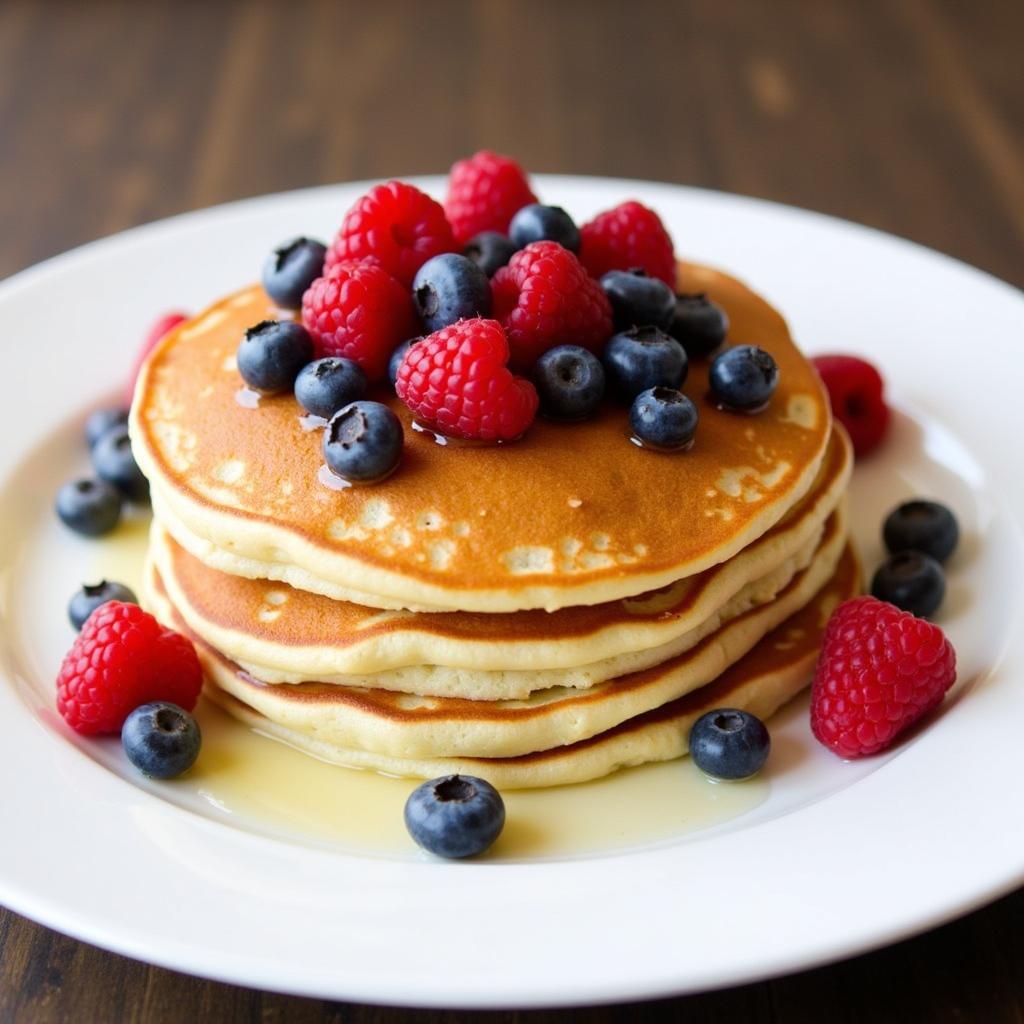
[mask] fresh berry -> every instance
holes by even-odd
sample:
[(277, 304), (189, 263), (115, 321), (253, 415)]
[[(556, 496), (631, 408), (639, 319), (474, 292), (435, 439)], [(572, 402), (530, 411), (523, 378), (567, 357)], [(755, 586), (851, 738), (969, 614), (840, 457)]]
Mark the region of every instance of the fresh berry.
[(608, 343), (604, 353), (604, 363), (609, 383), (625, 403), (631, 404), (639, 393), (655, 387), (679, 389), (687, 376), (688, 362), (685, 351), (679, 343), (655, 326), (640, 326), (615, 334)]
[(733, 781), (748, 779), (760, 771), (769, 755), (771, 744), (770, 735), (762, 720), (749, 712), (732, 708), (723, 708), (708, 712), (698, 718), (690, 730), (688, 743), (690, 755), (697, 766), (705, 775), (715, 779)]
[(505, 234), (493, 231), (485, 231), (476, 235), (467, 242), (464, 248), (464, 255), (478, 265), (490, 279), (498, 269), (508, 264), (518, 247)]
[(581, 228), (580, 260), (593, 277), (600, 278), (610, 270), (642, 269), (649, 275), (663, 281), (671, 288), (675, 289), (677, 273), (672, 240), (656, 213), (636, 201), (629, 201), (600, 214)]
[(758, 412), (765, 408), (777, 388), (778, 380), (778, 368), (772, 356), (762, 349), (748, 344), (727, 349), (715, 358), (710, 367), (709, 384), (713, 398), (721, 407), (734, 411), (748, 413)]
[(890, 411), (884, 396), (884, 382), (877, 369), (867, 361), (851, 355), (825, 355), (812, 358), (812, 362), (821, 377), (829, 396), (833, 415), (847, 430), (857, 456), (865, 456), (878, 447), (886, 435), (890, 420)]
[(74, 629), (80, 630), (93, 611), (101, 605), (113, 600), (138, 605), (138, 599), (130, 588), (119, 582), (102, 580), (97, 584), (85, 584), (73, 594), (68, 606), (68, 617)]
[(97, 410), (90, 414), (86, 421), (85, 428), (85, 435), (88, 446), (91, 450), (101, 437), (112, 428), (127, 426), (128, 418), (128, 410), (121, 408), (106, 408)]
[(681, 294), (676, 296), (674, 313), (667, 331), (682, 344), (691, 359), (706, 357), (719, 348), (728, 333), (729, 325), (728, 317), (723, 309), (704, 294)]
[(416, 843), (429, 852), (445, 858), (464, 858), (482, 853), (492, 845), (501, 833), (505, 820), (505, 807), (499, 792), (486, 781), (472, 776), (451, 775), (426, 782), (415, 789), (406, 802), (404, 816), (407, 829)]
[(488, 441), (512, 440), (523, 434), (535, 418), (539, 398), (531, 382), (512, 375), (508, 368), (509, 344), (502, 326), (494, 320), (474, 319), (459, 322), (425, 338), (412, 347), (399, 368), (396, 384), (397, 393), (422, 423), (445, 435)]
[(457, 241), (463, 244), (472, 237), (484, 231), (507, 233), (512, 216), (525, 205), (536, 202), (536, 198), (520, 165), (512, 159), (485, 150), (454, 164), (451, 169), (444, 209)]
[(662, 280), (648, 276), (645, 271), (635, 269), (630, 271), (612, 270), (601, 277), (600, 283), (611, 304), (615, 329), (623, 330), (636, 326), (654, 326), (667, 330), (672, 319), (675, 308), (675, 294)]
[(296, 400), (310, 414), (329, 419), (342, 407), (363, 397), (367, 389), (366, 375), (358, 364), (351, 360), (338, 357), (326, 357), (309, 363), (301, 370), (295, 381), (294, 392)]
[(374, 188), (356, 202), (347, 214), (325, 258), (325, 271), (339, 263), (370, 258), (405, 287), (409, 287), (417, 271), (424, 262), (437, 254), (455, 251), (457, 247), (451, 229), (440, 204), (414, 186), (402, 182), (392, 181)]
[(330, 420), (323, 437), (323, 451), (326, 462), (331, 471), (346, 480), (359, 483), (375, 482), (387, 477), (397, 466), (402, 454), (404, 435), (401, 423), (393, 411), (381, 403), (370, 401), (356, 401), (339, 410)]
[(389, 360), (388, 369), (388, 378), (390, 383), (394, 388), (397, 378), (398, 370), (406, 354), (413, 345), (422, 339), (422, 337), (417, 337), (405, 341), (394, 350)]
[(303, 237), (299, 237), (281, 245), (272, 251), (265, 262), (262, 273), (262, 285), (268, 296), (280, 307), (287, 309), (297, 309), (301, 306), (302, 296), (315, 279), (322, 275), (327, 247), (321, 242)]
[(201, 744), (201, 733), (195, 718), (187, 711), (175, 704), (165, 701), (155, 701), (138, 706), (127, 716), (121, 731), (122, 746), (129, 761), (142, 773), (152, 778), (165, 779), (177, 777), (192, 767), (198, 756)]
[(268, 394), (292, 389), (300, 369), (313, 359), (313, 342), (308, 331), (298, 322), (266, 320), (247, 329), (237, 351), (237, 368), (244, 381), (254, 389)]
[(635, 437), (646, 447), (666, 451), (684, 450), (692, 446), (698, 422), (698, 411), (693, 401), (676, 389), (666, 387), (656, 387), (641, 392), (634, 400), (630, 409), (629, 422)]
[(578, 252), (580, 244), (580, 235), (579, 230), (570, 215), (561, 207), (532, 203), (521, 208), (513, 217), (509, 226), (509, 237), (518, 250), (534, 242), (543, 241), (554, 241), (573, 252)]
[(476, 263), (461, 254), (445, 253), (432, 258), (421, 267), (414, 278), (412, 290), (415, 309), (426, 332), (432, 333), (459, 320), (490, 315), (492, 300), (489, 279)]
[(149, 354), (153, 350), (163, 337), (180, 324), (188, 320), (189, 316), (182, 312), (174, 311), (163, 315), (153, 324), (144, 339), (143, 344), (138, 352), (130, 374), (124, 397), (125, 405), (130, 406), (132, 402), (137, 378), (142, 365)]
[(577, 421), (587, 418), (597, 410), (604, 395), (605, 387), (605, 374), (602, 364), (593, 353), (579, 346), (563, 345), (548, 350), (538, 359), (533, 371), (533, 381), (539, 397), (541, 411), (550, 418), (563, 421)]
[(302, 320), (312, 337), (316, 356), (339, 356), (351, 359), (361, 365), (371, 384), (383, 380), (391, 354), (400, 343), (416, 333), (416, 321), (409, 293), (395, 279), (377, 265), (365, 262), (349, 262), (336, 265), (322, 277), (317, 279), (303, 297)]
[(956, 659), (954, 650), (940, 628), (890, 604), (865, 596), (844, 602), (833, 613), (826, 628), (811, 693), (811, 726), (817, 739), (843, 758), (850, 759), (879, 752), (889, 746), (898, 734), (937, 706), (956, 678)]
[(946, 506), (934, 501), (920, 499), (903, 503), (888, 514), (883, 526), (883, 537), (886, 548), (893, 554), (910, 550), (920, 551), (943, 564), (956, 548), (959, 538), (959, 528), (956, 518)]
[(529, 369), (543, 352), (560, 344), (577, 344), (599, 354), (612, 331), (611, 307), (599, 284), (589, 276), (572, 253), (555, 242), (534, 242), (513, 256), (508, 266), (497, 271), (491, 282), (494, 298), (494, 316), (505, 328), (512, 355), (511, 363), (518, 368)]
[(149, 500), (149, 482), (139, 469), (133, 454), (128, 429), (123, 425), (107, 431), (98, 441), (91, 453), (93, 465), (98, 477), (117, 488), (126, 499), (135, 502), (144, 502)]
[(109, 532), (120, 522), (123, 500), (120, 490), (101, 479), (84, 478), (67, 483), (58, 492), (55, 504), (56, 512), (63, 523), (75, 532), (88, 536), (98, 536)]
[(156, 619), (134, 604), (110, 601), (97, 608), (86, 622), (62, 664), (57, 681), (57, 709), (72, 729), (85, 734), (119, 732), (128, 714), (135, 708), (149, 701), (169, 700), (189, 711), (194, 707), (202, 686), (202, 671), (193, 646), (185, 637), (161, 626)]
[(936, 560), (918, 551), (905, 551), (890, 556), (876, 571), (871, 581), (870, 594), (882, 601), (886, 601), (905, 611), (922, 618), (930, 617), (940, 606), (945, 595), (946, 583), (942, 567)]

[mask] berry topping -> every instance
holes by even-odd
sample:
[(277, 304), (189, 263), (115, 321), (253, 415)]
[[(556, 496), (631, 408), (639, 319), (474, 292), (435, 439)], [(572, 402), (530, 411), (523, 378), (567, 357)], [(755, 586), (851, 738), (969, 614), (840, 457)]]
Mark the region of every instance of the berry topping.
[(555, 242), (544, 241), (531, 244), (513, 256), (508, 266), (497, 271), (491, 282), (494, 298), (494, 316), (505, 328), (512, 354), (511, 361), (518, 368), (529, 369), (543, 352), (560, 344), (576, 344), (599, 354), (612, 331), (611, 307), (598, 282), (590, 278), (573, 254)]
[(498, 269), (507, 264), (518, 248), (506, 235), (493, 231), (485, 231), (476, 235), (467, 242), (464, 248), (464, 255), (478, 265), (490, 279)]
[(308, 331), (301, 324), (291, 321), (266, 320), (247, 329), (237, 351), (237, 367), (242, 378), (253, 389), (267, 393), (281, 392), (292, 388), (299, 372), (313, 357), (313, 342)]
[(372, 384), (384, 378), (390, 355), (400, 343), (416, 333), (416, 320), (408, 292), (392, 277), (377, 265), (365, 262), (339, 263), (313, 283), (303, 298), (302, 320), (312, 337), (316, 356), (339, 356), (351, 359), (361, 366)]
[(103, 480), (84, 478), (64, 484), (57, 494), (55, 508), (58, 516), (64, 524), (74, 531), (87, 536), (98, 536), (109, 532), (120, 522), (123, 500), (120, 490)]
[(485, 150), (454, 164), (451, 169), (444, 209), (457, 241), (463, 243), (483, 231), (507, 233), (512, 216), (525, 205), (536, 202), (536, 198), (520, 165), (512, 159)]
[(679, 343), (656, 326), (640, 326), (613, 335), (606, 348), (603, 359), (609, 382), (624, 402), (631, 404), (639, 393), (655, 387), (680, 388), (687, 375), (688, 363), (685, 351)]
[(533, 371), (533, 379), (539, 398), (541, 411), (551, 419), (566, 421), (577, 421), (587, 418), (597, 410), (605, 392), (605, 374), (601, 363), (593, 353), (579, 346), (564, 345), (548, 350), (538, 359)]
[(114, 600), (101, 605), (87, 620), (62, 664), (57, 681), (57, 708), (70, 727), (83, 734), (118, 733), (128, 714), (142, 703), (158, 700), (170, 700), (190, 711), (194, 707), (202, 686), (202, 671), (193, 646), (184, 636), (163, 628), (157, 620), (136, 605)]
[(643, 446), (666, 451), (685, 450), (692, 445), (698, 422), (698, 412), (695, 404), (678, 390), (667, 387), (656, 387), (641, 392), (634, 400), (630, 409), (629, 422), (635, 436)]
[(911, 550), (920, 551), (941, 563), (945, 562), (956, 548), (959, 538), (959, 528), (956, 518), (947, 507), (937, 502), (928, 500), (913, 500), (902, 504), (889, 513), (883, 525), (883, 537), (885, 545), (891, 554)]
[(391, 474), (401, 460), (404, 438), (402, 425), (395, 413), (385, 405), (371, 401), (356, 401), (338, 411), (331, 419), (323, 435), (323, 449), (325, 460), (331, 471), (348, 481), (362, 483), (376, 482)]
[(98, 477), (117, 488), (126, 499), (135, 502), (144, 502), (149, 500), (149, 482), (138, 467), (132, 451), (128, 428), (122, 425), (113, 428), (105, 433), (96, 444), (91, 453), (93, 465)]
[(534, 420), (538, 405), (538, 395), (530, 382), (512, 375), (508, 368), (509, 344), (502, 326), (494, 320), (474, 319), (459, 322), (425, 338), (412, 347), (399, 368), (396, 384), (397, 393), (423, 424), (448, 436), (489, 441), (511, 440), (520, 437)]
[(128, 410), (121, 408), (107, 408), (97, 410), (90, 414), (86, 421), (85, 428), (85, 435), (88, 446), (91, 450), (101, 437), (112, 428), (127, 426), (128, 418)]
[(412, 792), (405, 806), (404, 816), (407, 829), (416, 843), (430, 853), (447, 858), (461, 858), (477, 855), (488, 849), (501, 833), (505, 820), (504, 802), (496, 789), (484, 780), (469, 776), (452, 775), (425, 782)]
[(878, 569), (873, 576), (870, 589), (872, 595), (916, 616), (926, 618), (932, 615), (940, 606), (945, 595), (946, 586), (944, 573), (939, 563), (929, 556), (917, 551), (905, 551), (890, 556)]
[(711, 711), (701, 716), (691, 728), (688, 742), (690, 754), (698, 768), (706, 775), (719, 780), (738, 781), (752, 777), (761, 770), (770, 752), (771, 742), (768, 730), (759, 718), (745, 711), (731, 708), (724, 708)]
[(329, 419), (342, 407), (363, 397), (367, 388), (366, 375), (358, 364), (351, 360), (338, 357), (326, 357), (309, 363), (301, 370), (295, 381), (294, 392), (296, 400), (309, 414)]
[(685, 347), (689, 358), (701, 358), (709, 355), (721, 345), (727, 334), (729, 326), (728, 317), (722, 308), (702, 294), (681, 294), (676, 296), (674, 313), (667, 331)]
[(417, 271), (425, 261), (440, 253), (455, 251), (456, 245), (451, 228), (439, 203), (412, 185), (395, 180), (375, 187), (356, 202), (347, 214), (325, 258), (325, 271), (340, 263), (370, 258), (405, 287), (409, 287)]
[(554, 241), (573, 252), (578, 252), (580, 244), (580, 232), (570, 215), (561, 207), (532, 203), (521, 208), (512, 219), (509, 226), (509, 237), (518, 250), (534, 242), (543, 241)]
[(416, 311), (426, 332), (432, 333), (459, 320), (490, 315), (492, 301), (490, 283), (487, 276), (479, 266), (464, 255), (447, 253), (432, 258), (419, 269), (413, 282), (413, 300)]
[(675, 309), (675, 297), (672, 291), (662, 280), (648, 276), (644, 270), (634, 269), (629, 271), (613, 270), (602, 276), (600, 283), (611, 304), (615, 329), (623, 330), (636, 326), (655, 326), (662, 329), (668, 329)]
[(263, 267), (262, 276), (263, 287), (269, 297), (279, 306), (285, 309), (299, 309), (304, 293), (316, 278), (322, 274), (327, 247), (321, 242), (303, 237), (299, 237), (281, 245), (270, 253)]
[(165, 779), (177, 777), (192, 767), (198, 756), (201, 744), (201, 734), (195, 719), (188, 711), (170, 702), (158, 701), (138, 706), (127, 716), (121, 731), (122, 746), (129, 761), (142, 773), (152, 778)]
[(890, 421), (890, 411), (884, 399), (884, 382), (877, 369), (867, 361), (851, 355), (823, 355), (811, 359), (827, 390), (833, 414), (849, 433), (857, 457), (864, 456), (874, 450), (885, 437)]
[(137, 355), (129, 378), (124, 397), (125, 404), (130, 406), (133, 399), (136, 381), (142, 365), (149, 354), (167, 333), (190, 318), (184, 313), (175, 311), (164, 314), (150, 328)]
[(599, 278), (611, 270), (643, 269), (647, 274), (663, 281), (671, 288), (675, 288), (677, 274), (672, 240), (656, 213), (636, 201), (629, 201), (600, 214), (581, 228), (580, 260), (593, 277)]
[(93, 611), (102, 605), (112, 600), (138, 605), (138, 599), (132, 590), (124, 584), (112, 581), (103, 580), (96, 584), (85, 584), (73, 594), (68, 605), (68, 617), (74, 629), (80, 630)]
[(391, 355), (388, 365), (388, 378), (393, 388), (395, 386), (399, 367), (404, 359), (406, 354), (415, 342), (423, 339), (420, 337), (407, 340), (396, 348)]
[(710, 367), (709, 382), (713, 399), (724, 408), (739, 412), (754, 413), (764, 410), (775, 391), (778, 383), (778, 368), (772, 356), (762, 349), (749, 345), (741, 345), (726, 350), (716, 357)]

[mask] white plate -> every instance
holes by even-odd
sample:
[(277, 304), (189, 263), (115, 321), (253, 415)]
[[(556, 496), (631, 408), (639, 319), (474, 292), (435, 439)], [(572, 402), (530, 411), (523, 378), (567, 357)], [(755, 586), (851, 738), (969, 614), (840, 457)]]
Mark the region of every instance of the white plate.
[(269, 837), (178, 806), (123, 777), (108, 745), (71, 742), (52, 711), (52, 680), (71, 635), (63, 619), (66, 596), (83, 571), (85, 549), (54, 526), (50, 503), (57, 484), (83, 463), (77, 431), (85, 411), (118, 385), (131, 348), (156, 311), (178, 306), (196, 309), (254, 277), (270, 245), (297, 233), (328, 236), (363, 185), (338, 186), (243, 202), (144, 227), (61, 256), (0, 285), (0, 429), (3, 679), (0, 683), (0, 821), (0, 902), (48, 925), (104, 947), (185, 971), (260, 987), (356, 1001), (475, 1007), (568, 1004), (650, 997), (748, 981), (855, 953), (941, 922), (1008, 891), (1024, 878), (1024, 803), (1019, 797), (1020, 729), (1024, 719), (1024, 638), (1019, 631), (1024, 497), (1020, 458), (1024, 301), (1018, 292), (984, 274), (912, 244), (821, 216), (737, 197), (645, 183), (551, 176), (538, 181), (542, 194), (582, 218), (631, 196), (659, 209), (683, 253), (737, 273), (784, 311), (806, 349), (862, 352), (883, 367), (901, 414), (886, 452), (859, 469), (854, 487), (856, 528), (867, 563), (877, 558), (879, 516), (894, 499), (917, 492), (934, 493), (957, 508), (966, 540), (950, 567), (951, 589), (943, 622), (959, 651), (963, 684), (941, 715), (887, 758), (846, 766), (813, 744), (800, 709), (785, 714), (776, 735), (792, 753), (765, 803), (723, 829), (604, 855), (521, 863), (442, 863), (415, 856), (376, 858)]

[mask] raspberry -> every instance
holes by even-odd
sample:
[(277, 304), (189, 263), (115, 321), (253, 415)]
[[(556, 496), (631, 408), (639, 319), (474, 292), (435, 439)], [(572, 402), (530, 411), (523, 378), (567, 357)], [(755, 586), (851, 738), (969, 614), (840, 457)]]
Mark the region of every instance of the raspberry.
[(887, 434), (890, 418), (890, 411), (884, 400), (884, 382), (879, 372), (872, 364), (852, 355), (833, 354), (815, 357), (811, 361), (817, 370), (828, 392), (833, 414), (845, 427), (851, 438), (857, 457), (866, 455), (877, 447)]
[(372, 257), (399, 282), (408, 288), (420, 266), (436, 254), (455, 251), (457, 247), (451, 229), (440, 204), (414, 186), (395, 180), (372, 189), (355, 203), (348, 212), (325, 258), (325, 271), (341, 262)]
[(581, 228), (580, 260), (592, 277), (599, 278), (609, 270), (643, 269), (649, 276), (659, 278), (676, 291), (677, 276), (673, 242), (657, 214), (637, 201), (628, 201), (598, 215)]
[(302, 321), (313, 339), (315, 358), (333, 356), (351, 359), (361, 366), (371, 383), (383, 379), (392, 350), (417, 331), (410, 293), (377, 264), (366, 261), (347, 261), (335, 265), (323, 276), (315, 280), (302, 298)]
[(136, 381), (142, 365), (147, 357), (161, 339), (175, 327), (189, 319), (188, 315), (177, 310), (163, 315), (151, 326), (135, 359), (125, 392), (125, 405), (130, 406), (133, 398)]
[(509, 265), (498, 270), (492, 280), (493, 313), (506, 329), (514, 366), (527, 370), (547, 350), (561, 344), (577, 345), (599, 354), (612, 332), (612, 310), (608, 299), (598, 282), (589, 276), (573, 254), (555, 242), (544, 241), (531, 244), (513, 256)]
[(481, 231), (494, 231), (507, 234), (511, 219), (519, 209), (537, 200), (520, 165), (510, 158), (484, 150), (471, 157), (457, 162), (451, 167), (445, 211), (458, 243), (463, 244)]
[(131, 710), (145, 703), (157, 700), (170, 701), (189, 711), (194, 707), (202, 686), (202, 671), (193, 646), (185, 637), (161, 626), (154, 617), (136, 605), (114, 600), (103, 604), (90, 615), (63, 662), (57, 680), (57, 708), (69, 726), (81, 734), (118, 733)]
[(811, 694), (811, 727), (818, 740), (842, 757), (850, 759), (879, 752), (889, 746), (897, 735), (937, 706), (956, 678), (956, 654), (940, 628), (873, 597), (861, 597), (843, 603), (834, 611), (826, 627)]
[(523, 434), (535, 417), (538, 405), (537, 392), (529, 381), (512, 375), (507, 366), (510, 348), (504, 331), (497, 321), (474, 318), (444, 328), (412, 346), (399, 367), (395, 387), (399, 396), (421, 421), (448, 436), (489, 441), (513, 440)]

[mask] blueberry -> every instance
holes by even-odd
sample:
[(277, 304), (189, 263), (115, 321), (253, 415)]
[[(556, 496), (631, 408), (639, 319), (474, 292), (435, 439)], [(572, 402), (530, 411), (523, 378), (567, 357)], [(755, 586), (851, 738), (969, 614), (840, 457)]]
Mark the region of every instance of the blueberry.
[(111, 429), (118, 426), (126, 426), (128, 421), (128, 411), (122, 408), (108, 408), (97, 410), (90, 414), (86, 421), (85, 428), (85, 435), (88, 446), (91, 450), (103, 435)]
[(651, 325), (664, 329), (669, 328), (675, 308), (675, 296), (671, 289), (660, 279), (650, 277), (641, 269), (627, 271), (619, 270), (609, 271), (601, 277), (600, 283), (611, 304), (616, 329), (623, 330), (633, 326)]
[(367, 388), (366, 375), (360, 366), (352, 360), (338, 357), (326, 357), (308, 363), (300, 372), (295, 380), (294, 391), (297, 401), (310, 414), (328, 419), (338, 410), (363, 396)]
[(132, 590), (125, 585), (114, 581), (101, 580), (99, 584), (85, 584), (71, 596), (68, 606), (68, 616), (73, 627), (79, 631), (95, 609), (108, 602), (114, 600), (126, 603), (138, 604), (138, 599)]
[(114, 486), (130, 501), (139, 502), (147, 501), (149, 497), (149, 483), (137, 465), (132, 450), (128, 429), (124, 426), (117, 426), (106, 432), (98, 441), (92, 451), (92, 460), (95, 471), (101, 479)]
[(268, 393), (290, 390), (299, 372), (313, 357), (313, 342), (305, 328), (297, 322), (266, 320), (248, 329), (237, 350), (237, 367), (244, 381), (255, 390)]
[(504, 802), (496, 789), (484, 780), (470, 776), (451, 775), (425, 782), (412, 792), (405, 805), (404, 817), (407, 829), (415, 842), (430, 853), (447, 858), (462, 858), (482, 853), (490, 847), (501, 833), (505, 820)]
[(303, 294), (323, 270), (326, 247), (323, 243), (303, 237), (299, 237), (281, 245), (271, 252), (264, 265), (262, 273), (262, 283), (265, 291), (278, 306), (287, 309), (298, 309), (301, 305)]
[(946, 584), (942, 567), (935, 559), (918, 551), (904, 551), (892, 555), (876, 570), (871, 583), (871, 594), (880, 600), (889, 602), (919, 617), (930, 617), (940, 606), (945, 595)]
[(624, 401), (631, 404), (639, 393), (654, 387), (680, 388), (686, 377), (688, 368), (686, 353), (680, 344), (659, 328), (652, 326), (639, 326), (613, 335), (605, 348), (604, 365), (609, 382), (613, 385)]
[(488, 277), (492, 277), (497, 270), (506, 265), (517, 250), (517, 246), (506, 235), (493, 231), (485, 231), (471, 238), (465, 245), (463, 254), (479, 266)]
[(701, 358), (707, 356), (721, 345), (728, 333), (729, 321), (724, 309), (702, 294), (681, 294), (676, 296), (674, 310), (668, 332), (682, 344), (690, 358)]
[(644, 446), (669, 451), (689, 448), (692, 444), (698, 423), (698, 412), (695, 404), (678, 390), (664, 387), (657, 387), (641, 392), (633, 402), (629, 415), (629, 422), (635, 436)]
[(123, 499), (119, 490), (103, 480), (87, 478), (67, 483), (58, 492), (55, 504), (56, 512), (63, 523), (75, 532), (89, 536), (97, 536), (110, 532), (118, 523), (121, 516)]
[(759, 718), (743, 710), (723, 708), (706, 713), (695, 722), (689, 734), (689, 751), (696, 765), (705, 774), (716, 779), (734, 781), (745, 779), (757, 774), (763, 766), (769, 754), (771, 742), (768, 730)]
[(956, 548), (959, 538), (959, 528), (956, 518), (947, 507), (935, 501), (923, 500), (914, 500), (902, 504), (889, 513), (883, 525), (883, 536), (886, 547), (891, 554), (909, 550), (920, 551), (941, 563), (945, 562)]
[(181, 775), (195, 763), (201, 746), (201, 734), (197, 723), (191, 714), (173, 703), (158, 701), (139, 706), (128, 715), (122, 728), (122, 745), (128, 760), (140, 771), (151, 778), (168, 779)]
[(346, 480), (357, 482), (370, 482), (382, 479), (391, 473), (399, 462), (403, 450), (404, 432), (398, 417), (385, 404), (369, 401), (356, 401), (335, 413), (324, 432), (323, 449), (326, 462), (332, 471)]
[(513, 217), (509, 227), (509, 235), (516, 248), (520, 249), (532, 243), (545, 240), (557, 242), (570, 251), (577, 252), (580, 246), (580, 233), (573, 220), (565, 210), (557, 206), (548, 206), (535, 203), (522, 207)]
[(712, 396), (721, 406), (734, 411), (754, 413), (761, 411), (768, 403), (775, 391), (778, 383), (778, 368), (771, 355), (757, 346), (743, 345), (727, 349), (715, 358), (710, 367), (709, 380)]
[(491, 290), (488, 277), (478, 265), (463, 255), (452, 253), (444, 253), (427, 260), (416, 273), (412, 284), (414, 305), (426, 332), (432, 333), (463, 319), (489, 315), (491, 310)]
[(593, 353), (579, 346), (563, 345), (546, 351), (535, 364), (533, 378), (539, 397), (542, 412), (550, 418), (565, 421), (581, 420), (593, 414), (603, 398), (605, 387), (605, 373), (601, 363)]
[(405, 341), (394, 350), (389, 360), (388, 371), (388, 377), (392, 386), (395, 385), (399, 368), (407, 353), (414, 344), (422, 339), (422, 337), (417, 337)]

